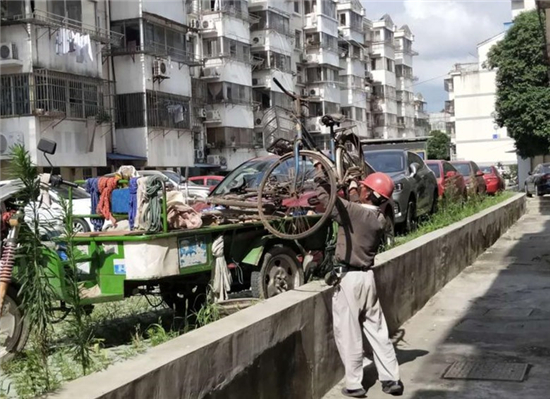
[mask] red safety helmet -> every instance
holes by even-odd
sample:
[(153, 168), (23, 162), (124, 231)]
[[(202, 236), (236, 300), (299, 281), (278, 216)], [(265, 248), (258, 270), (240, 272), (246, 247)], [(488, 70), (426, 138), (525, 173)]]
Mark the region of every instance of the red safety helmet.
[(394, 188), (394, 184), (392, 179), (387, 175), (378, 171), (367, 176), (361, 183), (372, 190), (376, 193), (387, 199), (391, 199)]

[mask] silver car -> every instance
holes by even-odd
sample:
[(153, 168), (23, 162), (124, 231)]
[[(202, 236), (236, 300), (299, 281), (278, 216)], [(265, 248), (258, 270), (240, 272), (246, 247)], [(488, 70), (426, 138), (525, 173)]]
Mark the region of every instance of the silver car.
[(138, 170), (137, 173), (141, 176), (146, 176), (161, 175), (168, 179), (168, 185), (184, 193), (184, 195), (190, 199), (199, 198), (206, 198), (210, 193), (210, 188), (207, 186), (199, 185), (190, 181), (186, 182), (184, 177), (176, 172), (169, 170)]
[(393, 197), (395, 204), (395, 219), (396, 225), (406, 232), (415, 230), (418, 217), (433, 213), (437, 210), (438, 192), (436, 176), (416, 153), (404, 150), (366, 150), (365, 155), (366, 161), (376, 170), (387, 174), (393, 179), (395, 186)]

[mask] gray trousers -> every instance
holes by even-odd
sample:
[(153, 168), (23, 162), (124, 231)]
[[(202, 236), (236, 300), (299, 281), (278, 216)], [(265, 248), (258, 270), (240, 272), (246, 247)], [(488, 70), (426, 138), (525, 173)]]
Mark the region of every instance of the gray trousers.
[(333, 306), (333, 322), (335, 339), (339, 353), (345, 367), (345, 386), (349, 389), (358, 389), (362, 387), (364, 359), (364, 340), (365, 338), (372, 349), (374, 362), (378, 372), (380, 381), (396, 381), (400, 379), (398, 365), (394, 348), (390, 340), (387, 325), (377, 295), (373, 272), (370, 270), (366, 272), (349, 272), (343, 275), (340, 284), (336, 287), (332, 302)]

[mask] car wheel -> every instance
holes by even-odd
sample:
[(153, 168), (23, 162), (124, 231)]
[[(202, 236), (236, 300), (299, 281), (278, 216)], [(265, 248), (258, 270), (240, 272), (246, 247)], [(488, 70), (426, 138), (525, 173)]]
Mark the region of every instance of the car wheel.
[(251, 290), (254, 297), (263, 299), (267, 299), (287, 291), (298, 287), (304, 283), (304, 274), (302, 266), (298, 260), (295, 252), (291, 249), (287, 247), (273, 247), (266, 252), (260, 271), (251, 272)]
[(416, 230), (417, 226), (416, 207), (414, 200), (410, 200), (407, 207), (406, 224), (406, 232), (409, 233), (415, 230)]
[(529, 192), (527, 183), (525, 183), (525, 193), (527, 197), (531, 198), (532, 196), (533, 195)]
[(73, 227), (73, 232), (76, 233), (82, 233), (91, 232), (90, 227), (87, 222), (83, 219), (78, 218), (74, 218), (72, 221)]

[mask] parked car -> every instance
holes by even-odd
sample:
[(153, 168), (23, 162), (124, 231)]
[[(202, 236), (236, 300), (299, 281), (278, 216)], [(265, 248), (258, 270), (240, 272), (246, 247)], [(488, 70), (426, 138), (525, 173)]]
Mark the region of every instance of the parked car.
[[(69, 200), (69, 190), (65, 185), (58, 187), (51, 187), (49, 191), (51, 202), (51, 208), (38, 213), (45, 219), (62, 219), (61, 215), (63, 214), (61, 203), (61, 198)], [(91, 209), (91, 201), (90, 196), (83, 188), (72, 188), (72, 210), (74, 215), (89, 215), (93, 213)], [(19, 179), (0, 181), (0, 186), (5, 194), (7, 200), (13, 197), (23, 189), (22, 182)], [(93, 227), (89, 218), (77, 218), (73, 217), (73, 228), (76, 233), (93, 231)], [(40, 198), (36, 200), (41, 201)]]
[(222, 180), (223, 180), (225, 176), (211, 175), (207, 175), (203, 176), (199, 176), (189, 177), (188, 181), (192, 182), (196, 184), (207, 186), (209, 187), (211, 192)]
[(464, 178), (455, 168), (450, 162), (443, 160), (427, 160), (426, 164), (433, 172), (437, 180), (439, 197), (442, 197), (450, 193), (453, 199), (461, 198), (463, 199), (467, 198), (467, 187)]
[(484, 173), (483, 177), (485, 181), (487, 194), (493, 195), (504, 190), (505, 190), (505, 181), (502, 175), (496, 166), (487, 166), (485, 167), (481, 167), (481, 171)]
[(395, 205), (395, 220), (402, 230), (410, 231), (415, 229), (418, 217), (436, 212), (439, 194), (437, 182), (435, 176), (422, 159), (414, 152), (403, 150), (366, 150), (364, 159), (377, 171), (388, 174), (393, 179), (395, 186), (393, 197)]
[[(264, 174), (267, 170), (279, 157), (275, 155), (271, 155), (263, 157), (255, 158), (243, 163), (226, 176), (222, 182), (213, 190), (210, 196), (213, 197), (225, 195), (241, 190), (257, 189), (261, 182)], [(385, 215), (386, 223), (385, 244), (393, 244), (395, 224), (394, 206), (393, 201), (389, 201), (381, 207), (381, 212)], [(303, 208), (311, 207), (318, 212), (323, 212), (324, 210), (320, 202), (315, 200), (316, 194), (314, 190), (307, 192), (300, 196), (299, 201), (303, 201)], [(371, 166), (367, 164), (367, 168), (368, 174), (376, 172)], [(195, 209), (199, 210), (204, 209), (205, 205), (201, 204), (196, 204)], [(311, 165), (312, 170), (314, 165)]]
[(200, 185), (190, 181), (186, 185), (185, 178), (176, 172), (168, 170), (138, 170), (137, 173), (141, 176), (146, 176), (161, 175), (168, 179), (168, 183), (167, 184), (173, 188), (184, 192), (184, 196), (188, 194), (190, 199), (195, 198), (205, 198), (209, 195), (211, 190), (208, 186)]
[(452, 161), (451, 163), (464, 178), (468, 188), (468, 195), (483, 195), (487, 193), (487, 188), (484, 177), (484, 173), (480, 169), (476, 163), (472, 161)]
[(537, 165), (533, 171), (528, 173), (529, 175), (525, 182), (525, 192), (530, 198), (533, 194), (537, 196), (542, 196), (546, 194), (550, 193), (550, 163), (546, 163)]

